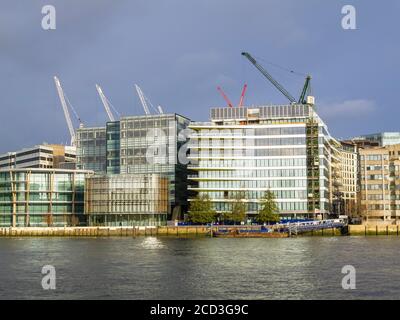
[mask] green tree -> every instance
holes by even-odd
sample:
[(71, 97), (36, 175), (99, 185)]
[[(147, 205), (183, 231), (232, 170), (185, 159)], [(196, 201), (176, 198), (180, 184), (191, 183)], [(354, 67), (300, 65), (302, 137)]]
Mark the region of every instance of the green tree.
[(216, 212), (214, 208), (212, 203), (207, 194), (198, 194), (194, 200), (190, 202), (190, 206), (189, 210), (188, 217), (191, 222), (196, 223), (202, 224), (214, 222), (216, 217)]
[(264, 197), (261, 202), (261, 209), (259, 210), (257, 219), (259, 223), (268, 223), (279, 222), (280, 220), (279, 214), (279, 210), (276, 202), (274, 193), (268, 190), (267, 192), (266, 190)]
[(239, 223), (245, 220), (246, 218), (247, 206), (245, 202), (246, 196), (245, 192), (237, 192), (233, 195), (232, 199), (234, 200), (232, 204), (232, 211), (224, 215), (225, 220), (231, 221), (235, 223), (237, 222)]

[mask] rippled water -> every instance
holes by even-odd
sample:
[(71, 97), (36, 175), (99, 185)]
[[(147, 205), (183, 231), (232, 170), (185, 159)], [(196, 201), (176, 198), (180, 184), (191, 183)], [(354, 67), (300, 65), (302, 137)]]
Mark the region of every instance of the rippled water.
[[(0, 299), (54, 298), (71, 299), (333, 299), (400, 298), (400, 237), (315, 237), (283, 239), (231, 239), (147, 237), (133, 238), (0, 238)], [(41, 267), (49, 264), (55, 266), (57, 274), (56, 291), (46, 291), (41, 288)], [(357, 290), (342, 290), (342, 266), (351, 264), (357, 269)]]

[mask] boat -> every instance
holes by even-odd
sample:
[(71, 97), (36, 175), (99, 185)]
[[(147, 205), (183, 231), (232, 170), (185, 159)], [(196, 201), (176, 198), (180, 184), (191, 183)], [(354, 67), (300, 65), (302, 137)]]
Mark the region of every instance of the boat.
[(261, 229), (250, 229), (246, 228), (242, 229), (238, 228), (228, 228), (224, 229), (220, 229), (212, 233), (213, 237), (230, 238), (287, 238), (289, 235), (285, 232), (276, 232), (270, 229), (263, 228)]

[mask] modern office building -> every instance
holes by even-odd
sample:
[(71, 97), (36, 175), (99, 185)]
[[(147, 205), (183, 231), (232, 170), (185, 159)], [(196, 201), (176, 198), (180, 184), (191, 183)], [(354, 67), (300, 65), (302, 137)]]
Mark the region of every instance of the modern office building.
[(190, 123), (189, 119), (177, 114), (156, 114), (154, 115), (132, 116), (121, 117), (119, 121), (107, 122), (106, 127), (94, 128), (80, 128), (77, 132), (77, 168), (82, 169), (89, 169), (101, 174), (155, 174), (166, 175), (169, 179), (169, 200), (168, 213), (172, 215), (173, 220), (180, 217), (187, 208), (187, 162), (179, 160), (180, 154), (185, 153), (188, 138), (185, 131)]
[(400, 221), (400, 144), (396, 145), (389, 145), (385, 147), (380, 147), (364, 149), (360, 149), (360, 193), (359, 197), (360, 205), (360, 213), (365, 223), (389, 223), (398, 224)]
[(77, 129), (76, 136), (76, 147), (77, 169), (84, 170), (89, 170), (93, 171), (97, 173), (106, 173), (107, 164), (106, 141), (106, 127), (92, 127), (88, 128), (82, 127)]
[(66, 166), (75, 167), (76, 159), (76, 151), (75, 147), (59, 145), (49, 145), (38, 145), (30, 148), (26, 148), (21, 150), (0, 155), (0, 169), (29, 168), (62, 168)]
[(378, 143), (378, 145), (383, 147), (389, 145), (400, 144), (400, 132), (381, 132), (383, 133), (378, 133), (363, 135), (353, 138), (356, 140), (360, 140), (360, 141), (364, 140)]
[(185, 153), (185, 145), (188, 141), (188, 136), (184, 134), (190, 122), (189, 119), (177, 114), (157, 114), (153, 115), (122, 117), (120, 120), (120, 170), (121, 174), (125, 174), (152, 173), (166, 175), (169, 179), (169, 211), (173, 219), (180, 217), (187, 208), (187, 162), (180, 160), (179, 154)]
[(96, 175), (86, 179), (85, 194), (85, 211), (89, 226), (123, 226), (146, 225), (166, 225), (168, 209), (168, 178), (155, 174), (108, 174), (106, 175)]
[(266, 190), (274, 192), (281, 216), (285, 218), (321, 218), (329, 215), (331, 207), (330, 199), (331, 139), (326, 126), (313, 109), (312, 105), (295, 104), (252, 107), (226, 108), (211, 108), (211, 122), (194, 122), (189, 125), (193, 132), (190, 136), (190, 157), (191, 163), (188, 167), (197, 173), (189, 177), (193, 184), (189, 189), (199, 193), (206, 193), (214, 204), (216, 211), (222, 213), (230, 211), (235, 193), (241, 192), (247, 205), (247, 214), (254, 217), (260, 208), (260, 202)]
[(0, 169), (0, 227), (47, 226), (65, 226), (86, 225), (86, 220), (84, 213), (84, 190), (85, 178), (93, 173), (89, 171), (35, 168), (27, 168), (23, 169)]

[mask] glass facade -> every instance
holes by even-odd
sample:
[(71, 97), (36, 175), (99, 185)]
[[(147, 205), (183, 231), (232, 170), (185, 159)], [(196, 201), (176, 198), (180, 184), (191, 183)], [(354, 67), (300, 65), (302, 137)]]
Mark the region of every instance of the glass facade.
[(267, 189), (274, 193), (282, 218), (315, 217), (329, 213), (329, 194), (330, 154), (329, 135), (325, 125), (308, 105), (294, 105), (292, 106), (264, 106), (257, 108), (211, 108), (211, 123), (192, 123), (189, 127), (193, 130), (190, 136), (190, 169), (196, 173), (188, 177), (192, 182), (189, 189), (198, 193), (207, 193), (219, 213), (230, 211), (234, 202), (234, 195), (240, 192), (245, 195), (245, 201), (248, 215), (253, 216), (259, 211), (261, 200)]
[(120, 121), (108, 122), (105, 128), (80, 128), (77, 132), (77, 167), (81, 169), (88, 169), (100, 174), (148, 174), (152, 173), (166, 175), (169, 180), (169, 202), (168, 213), (172, 215), (173, 219), (179, 218), (187, 208), (187, 163), (183, 161), (178, 161), (179, 153), (186, 150), (185, 145), (188, 140), (185, 130), (189, 126), (190, 120), (178, 114), (157, 114), (151, 115), (121, 117)]
[(178, 160), (178, 153), (184, 150), (184, 146), (188, 139), (185, 132), (191, 120), (176, 114), (158, 114), (153, 115), (122, 117), (120, 121), (120, 170), (121, 174), (134, 174), (153, 173), (166, 175), (169, 180), (169, 207), (168, 212), (172, 215), (173, 219), (178, 218), (187, 207), (187, 165)]
[(168, 208), (168, 178), (155, 174), (121, 174), (113, 175), (109, 174), (92, 176), (86, 180), (85, 195), (85, 212), (88, 218), (89, 225), (94, 226), (123, 226), (146, 225), (162, 225), (166, 223)]
[(77, 169), (86, 170), (91, 170), (97, 173), (105, 173), (107, 169), (106, 128), (104, 127), (100, 127), (96, 128), (78, 128), (76, 135), (77, 161)]
[(83, 225), (86, 223), (84, 212), (84, 190), (85, 178), (92, 173), (88, 171), (53, 169), (12, 169), (12, 170), (0, 170), (0, 226), (5, 227), (14, 226), (18, 227), (29, 226), (60, 226)]
[(120, 124), (119, 120), (114, 122), (108, 122), (106, 126), (106, 130), (107, 142), (106, 146), (107, 160), (107, 166), (106, 171), (110, 174), (116, 174), (120, 173)]

